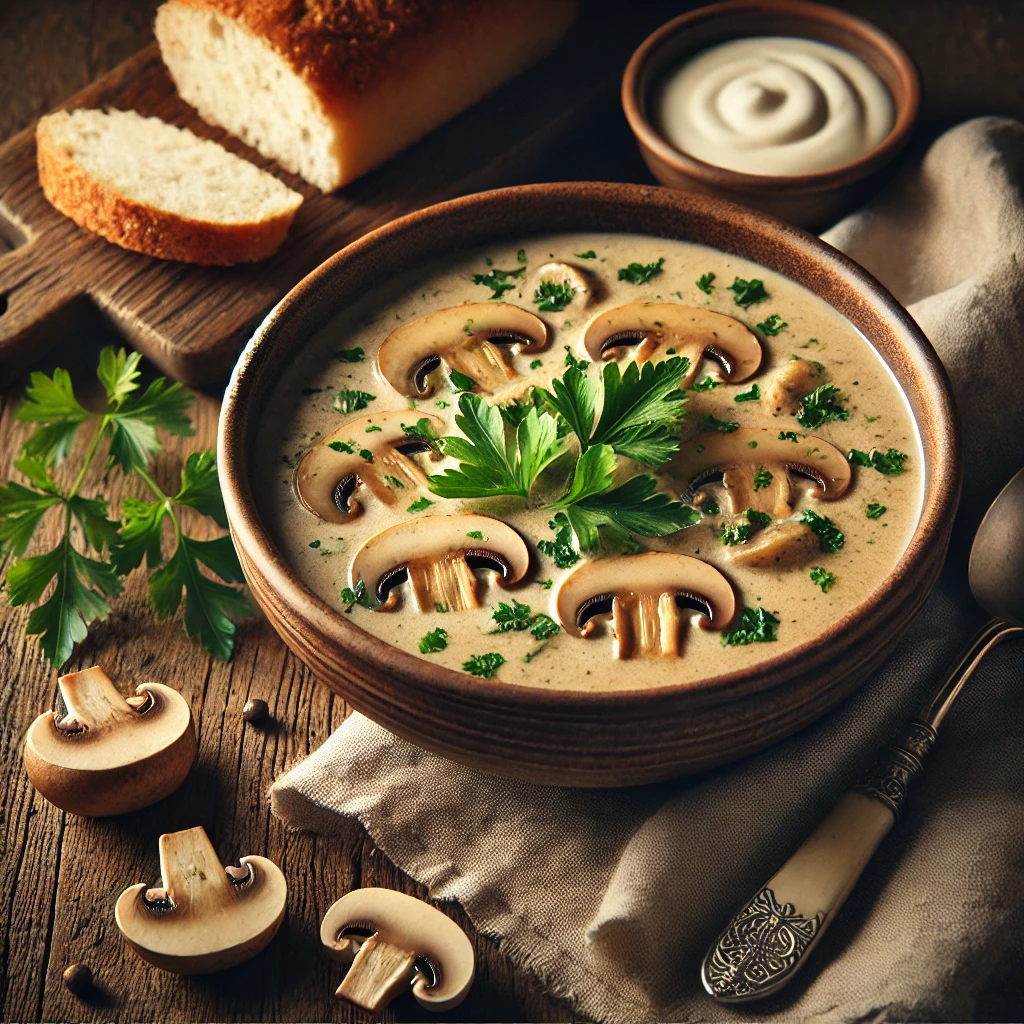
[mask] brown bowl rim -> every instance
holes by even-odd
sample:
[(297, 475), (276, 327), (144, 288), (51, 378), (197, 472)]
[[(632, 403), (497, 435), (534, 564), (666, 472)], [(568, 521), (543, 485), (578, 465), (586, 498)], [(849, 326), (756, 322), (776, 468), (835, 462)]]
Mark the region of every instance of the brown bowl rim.
[[(597, 182), (563, 182), (509, 187), (456, 198), (404, 216), (370, 232), (336, 253), (304, 278), (271, 311), (241, 353), (226, 389), (218, 427), (217, 455), (220, 481), (232, 536), (245, 564), (251, 559), (280, 603), (309, 630), (390, 676), (414, 685), (423, 693), (433, 689), (471, 707), (486, 692), (489, 703), (522, 712), (562, 713), (583, 708), (629, 713), (653, 703), (678, 699), (705, 701), (732, 690), (737, 696), (772, 689), (800, 662), (818, 662), (882, 602), (892, 597), (901, 580), (927, 559), (930, 539), (945, 535), (959, 496), (961, 465), (958, 422), (947, 373), (923, 332), (896, 299), (862, 267), (817, 237), (782, 220), (718, 198), (658, 186)], [(868, 597), (826, 631), (785, 653), (749, 667), (691, 682), (639, 689), (604, 691), (556, 689), (479, 678), (426, 661), (373, 636), (312, 592), (291, 568), (262, 523), (250, 486), (244, 412), (246, 376), (257, 375), (260, 361), (268, 358), (275, 334), (296, 316), (303, 302), (330, 275), (343, 275), (347, 262), (364, 258), (397, 235), (463, 214), (478, 225), (494, 205), (512, 204), (522, 211), (533, 200), (561, 205), (582, 199), (614, 208), (649, 209), (654, 203), (696, 217), (707, 215), (731, 229), (756, 233), (811, 264), (811, 268), (836, 276), (893, 328), (894, 343), (908, 357), (921, 401), (919, 412), (907, 394), (925, 454), (925, 493), (918, 525), (897, 565)], [(905, 390), (899, 374), (882, 352), (878, 353)], [(517, 239), (544, 232), (523, 229)], [(443, 251), (454, 251), (463, 246), (448, 243)], [(324, 316), (321, 327), (340, 311)], [(927, 419), (930, 433), (921, 424)]]
[[(800, 194), (826, 192), (859, 181), (888, 162), (905, 145), (917, 119), (921, 100), (921, 75), (909, 54), (894, 38), (866, 20), (827, 5), (798, 0), (725, 0), (682, 14), (659, 27), (642, 42), (629, 60), (621, 83), (621, 100), (625, 116), (639, 143), (678, 172), (714, 187), (753, 194)], [(878, 145), (856, 160), (827, 170), (801, 175), (758, 175), (726, 168), (703, 161), (674, 147), (646, 117), (645, 68), (660, 48), (684, 31), (720, 18), (753, 13), (804, 19), (809, 26), (827, 25), (863, 39), (887, 60), (904, 83), (906, 94), (902, 103), (893, 95), (896, 110), (893, 128)], [(818, 38), (809, 32), (807, 38)]]

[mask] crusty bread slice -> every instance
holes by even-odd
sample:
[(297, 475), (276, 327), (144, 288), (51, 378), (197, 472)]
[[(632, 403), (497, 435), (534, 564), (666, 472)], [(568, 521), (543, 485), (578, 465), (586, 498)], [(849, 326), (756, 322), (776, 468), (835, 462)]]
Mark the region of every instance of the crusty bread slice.
[(157, 10), (155, 31), (162, 55), (180, 94), (207, 121), (224, 127), (253, 147), (326, 192), (342, 186), (375, 167), (531, 65), (551, 49), (569, 28), (578, 0), (390, 0), (386, 3), (373, 0), (169, 0)]
[(284, 240), (303, 197), (266, 172), (189, 131), (131, 111), (79, 110), (55, 112), (41, 119), (36, 131), (39, 177), (45, 196), (62, 214), (119, 246), (160, 258), (209, 265), (228, 265), (263, 259), (275, 252)]

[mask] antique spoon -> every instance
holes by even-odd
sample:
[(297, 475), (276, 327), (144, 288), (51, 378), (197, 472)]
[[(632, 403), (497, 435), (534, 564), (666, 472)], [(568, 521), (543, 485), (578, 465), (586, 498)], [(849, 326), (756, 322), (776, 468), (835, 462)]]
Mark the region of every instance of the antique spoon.
[(847, 792), (816, 830), (731, 921), (706, 954), (701, 971), (704, 989), (720, 1003), (740, 1003), (763, 998), (781, 989), (801, 967), (837, 913), (879, 844), (897, 822), (910, 780), (920, 772), (923, 759), (935, 742), (936, 732), (962, 688), (987, 653), (1010, 634), (1024, 635), (1024, 473), (1021, 469), (998, 495), (979, 526), (970, 555), (969, 578), (973, 596), (994, 619), (984, 626), (918, 718), (910, 720), (903, 735), (853, 789)]

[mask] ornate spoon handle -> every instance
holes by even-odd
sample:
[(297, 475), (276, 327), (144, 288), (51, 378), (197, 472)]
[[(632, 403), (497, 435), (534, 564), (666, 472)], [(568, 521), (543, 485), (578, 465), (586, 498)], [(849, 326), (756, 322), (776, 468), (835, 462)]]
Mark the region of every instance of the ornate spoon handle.
[(886, 747), (878, 761), (839, 802), (813, 833), (772, 878), (740, 910), (708, 951), (702, 965), (702, 982), (708, 993), (720, 1002), (737, 1003), (761, 999), (781, 989), (800, 968), (847, 897), (875, 850), (899, 818), (910, 781), (920, 772), (923, 760), (936, 740), (936, 732), (954, 700), (983, 657), (1006, 636), (1024, 633), (1024, 627), (993, 619), (980, 632), (919, 717), (911, 720), (898, 741)]

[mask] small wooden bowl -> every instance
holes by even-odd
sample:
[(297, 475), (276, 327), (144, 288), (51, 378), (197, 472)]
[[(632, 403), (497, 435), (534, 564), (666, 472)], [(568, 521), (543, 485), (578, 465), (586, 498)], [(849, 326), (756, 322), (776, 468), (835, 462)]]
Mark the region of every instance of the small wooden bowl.
[[(906, 311), (871, 276), (836, 250), (803, 231), (730, 203), (658, 187), (595, 183), (561, 183), (505, 189), (456, 199), (396, 220), (345, 248), (308, 276), (273, 310), (240, 357), (226, 394), (219, 427), (218, 458), (224, 496), (235, 545), (254, 596), (284, 640), (317, 677), (368, 716), (422, 747), (485, 771), (546, 783), (582, 786), (622, 786), (664, 779), (731, 761), (767, 746), (808, 724), (850, 694), (890, 653), (921, 608), (942, 567), (959, 492), (960, 456), (950, 385), (934, 351)], [(306, 587), (284, 558), (264, 524), (252, 491), (251, 467), (260, 417), (284, 369), (309, 337), (374, 285), (460, 249), (525, 239), (533, 235), (576, 231), (632, 232), (697, 242), (753, 260), (810, 288), (849, 319), (876, 346), (906, 393), (924, 443), (925, 498), (920, 522), (899, 564), (867, 600), (813, 641), (752, 668), (724, 673), (693, 684), (607, 693), (554, 691), (475, 678), (404, 653), (365, 631)]]
[[(660, 182), (674, 188), (705, 193), (736, 201), (799, 225), (819, 229), (829, 225), (856, 206), (878, 184), (879, 173), (907, 142), (920, 107), (920, 78), (912, 59), (897, 42), (869, 23), (833, 8), (800, 0), (728, 0), (681, 15), (655, 31), (636, 50), (625, 70), (621, 90), (623, 109), (649, 170)], [(795, 36), (837, 45), (859, 57), (877, 73), (894, 98), (896, 120), (890, 133), (872, 150), (855, 161), (826, 171), (803, 175), (777, 176), (757, 175), (719, 167), (686, 154), (670, 144), (648, 118), (648, 101), (665, 72), (691, 55), (727, 40), (768, 35)]]

